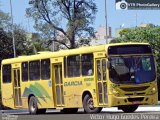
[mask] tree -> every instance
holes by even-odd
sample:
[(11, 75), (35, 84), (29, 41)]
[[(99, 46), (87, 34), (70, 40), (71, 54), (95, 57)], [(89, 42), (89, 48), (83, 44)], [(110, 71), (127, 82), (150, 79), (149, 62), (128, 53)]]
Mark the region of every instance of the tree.
[[(35, 48), (36, 50), (36, 51), (49, 50), (45, 48), (49, 46), (47, 46), (43, 43), (45, 42), (39, 38), (33, 41), (29, 40), (28, 40), (27, 36), (27, 32), (22, 26), (15, 24), (13, 25), (14, 33), (16, 50), (17, 56), (24, 55), (28, 55), (35, 54)], [(14, 57), (13, 55), (13, 51), (12, 34), (11, 27), (10, 18), (9, 14), (4, 12), (0, 10), (0, 64), (2, 60), (5, 59)]]
[[(31, 7), (26, 10), (27, 15), (35, 20), (35, 29), (44, 33), (48, 32), (47, 33), (48, 36), (47, 36), (49, 40), (57, 42), (70, 49), (77, 47), (78, 45), (76, 41), (83, 36), (86, 38), (84, 39), (89, 38), (94, 36), (94, 28), (91, 26), (93, 23), (97, 9), (96, 5), (93, 0), (30, 0), (29, 3)], [(62, 40), (60, 40), (54, 36), (60, 35), (58, 34), (63, 35)]]
[(5, 29), (9, 27), (7, 27), (10, 23), (10, 18), (9, 14), (5, 13), (4, 12), (0, 10), (0, 29)]
[[(33, 54), (33, 47), (31, 46), (31, 42), (27, 40), (26, 36), (25, 32), (26, 34), (25, 30), (24, 30), (19, 26), (14, 26), (15, 30), (14, 28), (15, 38), (16, 50), (17, 56), (31, 54)], [(14, 57), (13, 54), (13, 48), (12, 39), (12, 35), (11, 31), (7, 31), (7, 32), (3, 30), (0, 30), (0, 63), (1, 61), (1, 60)]]
[(155, 52), (157, 64), (158, 75), (160, 75), (160, 46), (159, 48), (160, 44), (160, 26), (155, 26), (151, 24), (145, 27), (140, 27), (123, 29), (120, 33), (120, 37), (118, 38), (116, 38), (116, 42), (145, 42), (149, 43)]

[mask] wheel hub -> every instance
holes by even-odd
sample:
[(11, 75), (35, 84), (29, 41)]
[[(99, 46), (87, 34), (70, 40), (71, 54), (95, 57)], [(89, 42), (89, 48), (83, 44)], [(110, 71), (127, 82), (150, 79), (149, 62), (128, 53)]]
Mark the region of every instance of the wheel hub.
[(94, 103), (92, 98), (90, 98), (87, 103), (90, 109), (94, 109)]
[(32, 101), (31, 111), (35, 111), (36, 107), (35, 103), (33, 102)]

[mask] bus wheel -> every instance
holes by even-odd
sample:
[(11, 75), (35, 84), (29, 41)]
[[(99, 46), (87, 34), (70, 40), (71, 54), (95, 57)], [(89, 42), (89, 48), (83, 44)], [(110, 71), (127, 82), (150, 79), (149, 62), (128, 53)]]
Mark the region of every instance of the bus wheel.
[(71, 114), (72, 113), (73, 114), (78, 112), (78, 108), (65, 108), (61, 111), (66, 114)]
[(38, 107), (36, 98), (33, 96), (32, 96), (29, 101), (29, 113), (32, 114), (38, 114)]
[(102, 108), (103, 107), (94, 107), (93, 99), (90, 95), (86, 94), (83, 100), (83, 107), (85, 112), (88, 113), (97, 113), (101, 112)]
[(121, 110), (126, 113), (131, 113), (135, 111), (136, 111), (136, 110), (138, 107), (138, 105), (130, 105), (128, 106), (124, 106), (120, 107)]

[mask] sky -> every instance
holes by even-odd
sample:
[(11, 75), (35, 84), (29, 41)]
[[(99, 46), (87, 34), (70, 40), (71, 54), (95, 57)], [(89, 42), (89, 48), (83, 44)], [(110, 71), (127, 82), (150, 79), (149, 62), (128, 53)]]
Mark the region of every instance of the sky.
[[(112, 34), (114, 38), (115, 34), (115, 30), (121, 26), (125, 27), (126, 28), (131, 27), (135, 27), (136, 25), (136, 18), (137, 20), (137, 25), (139, 25), (143, 23), (151, 23), (156, 25), (160, 25), (160, 10), (126, 10), (124, 11), (115, 9), (115, 0), (107, 0), (107, 15), (108, 27), (109, 25), (112, 29)], [(27, 30), (32, 32), (36, 32), (35, 31), (33, 27), (34, 23), (32, 19), (31, 18), (29, 19), (25, 17), (25, 10), (28, 6), (29, 8), (28, 1), (30, 0), (12, 0), (13, 16), (14, 23), (20, 24)], [(93, 25), (95, 29), (97, 29), (101, 26), (105, 26), (105, 0), (95, 0), (98, 10), (95, 21)], [(2, 10), (7, 13), (10, 13), (10, 0), (0, 0), (0, 10)], [(136, 16), (137, 13), (137, 18)]]

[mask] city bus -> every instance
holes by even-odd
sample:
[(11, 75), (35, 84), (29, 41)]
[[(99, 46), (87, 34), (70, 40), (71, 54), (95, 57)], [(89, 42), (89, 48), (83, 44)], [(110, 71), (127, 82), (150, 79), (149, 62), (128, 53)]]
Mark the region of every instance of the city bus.
[(150, 46), (148, 43), (113, 43), (115, 44), (110, 44), (77, 48), (78, 49), (62, 50), (55, 52), (46, 52), (48, 51), (40, 52), (35, 55), (25, 56), (21, 56), (14, 58), (3, 60), (1, 64), (1, 78), (2, 100), (3, 106), (14, 109), (28, 109), (31, 114), (40, 114), (45, 113), (47, 109), (57, 109), (64, 113), (76, 113), (79, 108), (83, 108), (85, 113), (97, 113), (101, 112), (102, 108), (109, 107), (116, 107), (125, 112), (135, 112), (139, 105), (150, 105), (157, 104), (158, 100), (158, 92), (156, 74), (156, 65), (154, 55)]

